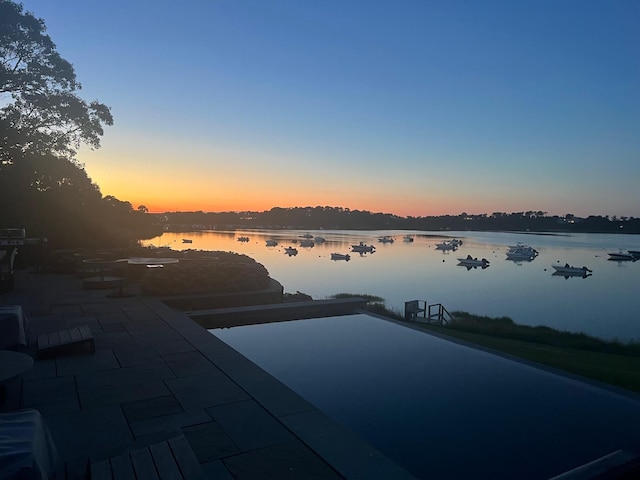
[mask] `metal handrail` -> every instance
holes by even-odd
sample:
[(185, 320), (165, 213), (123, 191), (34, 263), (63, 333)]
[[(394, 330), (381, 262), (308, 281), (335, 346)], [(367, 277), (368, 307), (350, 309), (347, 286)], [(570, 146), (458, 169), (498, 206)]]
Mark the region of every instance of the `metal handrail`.
[[(443, 325), (448, 323), (453, 320), (453, 316), (447, 311), (443, 304), (438, 303), (434, 304), (428, 305), (428, 316), (427, 314), (428, 323), (432, 323), (435, 318), (435, 324)], [(432, 313), (433, 307), (437, 307), (436, 313)]]
[(424, 319), (424, 323), (431, 324), (445, 325), (454, 320), (454, 318), (441, 303), (429, 305), (426, 301), (420, 300), (413, 300), (405, 302), (405, 321), (422, 321), (418, 319)]

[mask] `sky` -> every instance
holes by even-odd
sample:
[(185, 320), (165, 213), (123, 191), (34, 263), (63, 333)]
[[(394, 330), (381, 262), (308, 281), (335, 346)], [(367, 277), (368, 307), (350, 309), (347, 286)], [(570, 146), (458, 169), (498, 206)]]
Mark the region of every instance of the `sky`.
[(501, 212), (542, 211), (552, 214), (640, 216), (640, 2), (633, 0), (466, 0), (321, 0), (109, 0), (23, 0), (24, 9), (43, 19), (60, 54), (74, 65), (84, 100), (97, 100), (111, 107), (115, 125), (106, 128), (100, 150), (81, 149), (77, 157), (102, 193), (153, 211), (261, 211), (277, 207), (331, 206), (408, 216), (475, 214)]

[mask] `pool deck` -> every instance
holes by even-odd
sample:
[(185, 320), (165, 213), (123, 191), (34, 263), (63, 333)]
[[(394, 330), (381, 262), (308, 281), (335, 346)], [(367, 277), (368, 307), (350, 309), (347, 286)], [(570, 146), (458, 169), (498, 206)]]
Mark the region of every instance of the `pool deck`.
[(40, 334), (88, 324), (95, 339), (95, 353), (35, 360), (32, 368), (9, 394), (4, 408), (35, 408), (43, 414), (69, 478), (85, 478), (88, 463), (163, 441), (180, 434), (185, 436), (208, 477), (212, 479), (340, 479), (414, 478), (351, 431), (339, 425), (294, 392), (208, 332), (185, 314), (171, 309), (158, 299), (139, 295), (119, 298), (108, 297), (114, 290), (84, 290), (82, 280), (70, 275), (52, 275), (19, 270), (16, 274), (14, 291), (0, 295), (0, 304), (20, 304), (29, 319), (32, 339)]

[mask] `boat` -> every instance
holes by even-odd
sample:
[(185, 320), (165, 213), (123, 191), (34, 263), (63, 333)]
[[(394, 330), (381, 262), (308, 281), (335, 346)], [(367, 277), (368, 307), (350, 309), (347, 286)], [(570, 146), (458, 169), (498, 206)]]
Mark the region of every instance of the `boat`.
[(634, 258), (639, 259), (640, 259), (640, 250), (628, 250), (628, 253), (634, 257)]
[(637, 260), (636, 256), (635, 256), (629, 252), (624, 252), (621, 250), (617, 252), (608, 253), (609, 257), (609, 260), (620, 261), (633, 261)]
[(314, 241), (306, 238), (299, 241), (299, 245), (302, 247), (314, 247), (315, 245)]
[(555, 271), (555, 274), (567, 276), (585, 276), (593, 272), (585, 266), (579, 267), (570, 266), (567, 262), (564, 266), (560, 265), (552, 265), (552, 267)]
[(506, 259), (509, 260), (519, 261), (523, 260), (527, 261), (531, 261), (536, 258), (537, 255), (538, 254), (524, 250), (522, 251), (515, 251), (506, 253)]
[(343, 260), (348, 261), (350, 260), (350, 256), (349, 254), (331, 253), (331, 260)]
[(286, 254), (290, 256), (294, 256), (297, 255), (298, 251), (296, 248), (292, 247), (286, 247), (284, 250)]
[(378, 237), (378, 241), (382, 243), (393, 243), (394, 241), (394, 239), (392, 237), (388, 236)]
[(311, 239), (313, 238), (313, 235), (309, 234), (310, 233), (306, 233), (304, 234), (299, 236), (300, 238)]
[(484, 268), (488, 267), (490, 263), (487, 259), (483, 258), (479, 260), (477, 257), (472, 257), (469, 255), (464, 258), (458, 258), (459, 263), (458, 265), (469, 267), (479, 267)]
[(445, 251), (452, 250), (457, 250), (458, 246), (458, 245), (451, 242), (450, 240), (447, 240), (442, 242), (434, 244), (436, 245), (436, 249)]
[(249, 237), (243, 236), (239, 237), (236, 239), (241, 242), (249, 242)]
[(516, 245), (508, 247), (508, 251), (506, 252), (506, 256), (508, 260), (532, 260), (538, 256), (538, 251), (529, 245), (519, 243)]
[(182, 239), (182, 243), (184, 243), (188, 244), (193, 243), (193, 240), (184, 238)]
[(375, 246), (371, 245), (368, 245), (360, 241), (358, 245), (352, 245), (351, 247), (353, 252), (364, 253), (371, 253), (375, 250)]
[(531, 249), (532, 247), (528, 244), (526, 244), (522, 242), (517, 242), (517, 244), (515, 245), (509, 245), (508, 248), (510, 250), (527, 249)]
[(414, 240), (415, 239), (411, 236), (407, 236), (409, 235), (403, 237), (403, 239), (404, 242), (413, 242)]
[(317, 236), (313, 238), (316, 243), (324, 243), (326, 241), (325, 238), (324, 238), (320, 236)]
[(266, 246), (270, 247), (277, 246), (278, 244), (278, 242), (274, 239), (267, 239), (266, 242)]

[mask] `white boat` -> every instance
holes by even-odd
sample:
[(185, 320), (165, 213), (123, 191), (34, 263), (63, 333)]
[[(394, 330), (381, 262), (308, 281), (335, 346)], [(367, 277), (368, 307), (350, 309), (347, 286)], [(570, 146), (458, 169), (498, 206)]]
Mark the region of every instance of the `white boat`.
[(270, 247), (279, 245), (278, 244), (278, 242), (274, 239), (267, 239), (266, 242), (266, 246)]
[(512, 252), (507, 252), (506, 256), (507, 260), (515, 260), (513, 261), (523, 260), (530, 261), (536, 258), (537, 254), (535, 253), (524, 251), (516, 251)]
[(394, 241), (394, 239), (392, 237), (388, 236), (378, 237), (378, 241), (382, 243), (393, 243)]
[(306, 238), (299, 241), (299, 245), (302, 247), (314, 247), (315, 245), (314, 241)]
[(331, 253), (331, 260), (343, 260), (348, 261), (350, 260), (350, 256), (349, 254)]
[(409, 235), (403, 237), (403, 239), (404, 242), (413, 242), (414, 240), (415, 239), (411, 236), (407, 236)]
[(459, 245), (455, 244), (448, 240), (442, 242), (434, 244), (436, 245), (436, 249), (445, 251), (452, 250), (456, 250), (458, 246)]
[(524, 252), (529, 253), (535, 255), (539, 254), (538, 253), (534, 248), (527, 244), (521, 243), (520, 242), (515, 245), (508, 246), (508, 252)]
[(508, 260), (532, 260), (538, 255), (538, 251), (526, 244), (519, 243), (514, 246), (509, 246), (506, 255)]
[(375, 246), (371, 245), (368, 245), (360, 241), (358, 245), (352, 245), (351, 247), (353, 252), (364, 253), (371, 253), (375, 250)]
[(297, 255), (298, 251), (296, 248), (292, 247), (286, 247), (284, 250), (287, 255), (292, 256)]
[(629, 252), (624, 252), (621, 250), (617, 252), (608, 253), (609, 257), (609, 260), (624, 261), (635, 261), (636, 257), (632, 254)]
[(470, 267), (479, 267), (484, 268), (488, 267), (490, 263), (487, 259), (483, 258), (479, 260), (477, 257), (472, 257), (469, 255), (464, 258), (458, 258), (459, 265)]
[(558, 275), (559, 274), (569, 276), (585, 276), (593, 271), (584, 266), (580, 267), (576, 267), (565, 264), (564, 266), (560, 265), (553, 265), (552, 267)]
[(249, 242), (249, 237), (243, 236), (239, 237), (236, 239), (241, 242)]

